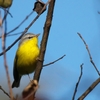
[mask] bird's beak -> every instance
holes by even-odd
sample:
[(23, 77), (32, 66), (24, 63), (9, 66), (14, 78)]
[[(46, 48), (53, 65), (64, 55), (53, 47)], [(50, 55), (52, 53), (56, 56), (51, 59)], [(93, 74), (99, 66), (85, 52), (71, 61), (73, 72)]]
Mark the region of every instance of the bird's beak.
[(40, 34), (41, 33), (35, 35), (37, 38)]

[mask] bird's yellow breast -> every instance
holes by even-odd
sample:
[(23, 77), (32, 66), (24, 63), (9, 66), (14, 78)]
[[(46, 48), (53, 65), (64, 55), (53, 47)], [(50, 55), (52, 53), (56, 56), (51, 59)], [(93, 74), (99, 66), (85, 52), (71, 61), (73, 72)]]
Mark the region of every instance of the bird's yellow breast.
[(36, 37), (33, 38), (29, 40), (26, 40), (25, 42), (20, 45), (17, 51), (15, 60), (14, 65), (15, 68), (16, 66), (19, 73), (20, 74), (22, 75), (31, 73), (35, 70), (36, 66), (37, 58), (39, 54), (39, 52), (38, 43), (37, 45), (38, 41)]

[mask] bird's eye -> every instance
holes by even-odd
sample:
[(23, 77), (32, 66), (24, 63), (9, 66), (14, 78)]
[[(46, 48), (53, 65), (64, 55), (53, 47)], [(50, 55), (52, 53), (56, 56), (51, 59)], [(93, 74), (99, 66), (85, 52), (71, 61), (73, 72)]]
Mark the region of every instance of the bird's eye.
[(33, 37), (30, 36), (27, 38), (31, 39)]

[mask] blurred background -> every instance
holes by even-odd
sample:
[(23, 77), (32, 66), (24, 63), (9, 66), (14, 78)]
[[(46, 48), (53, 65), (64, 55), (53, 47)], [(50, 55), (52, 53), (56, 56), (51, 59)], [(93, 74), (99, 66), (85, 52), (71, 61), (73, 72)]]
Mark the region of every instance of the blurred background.
[[(100, 70), (100, 53), (99, 55), (100, 49), (100, 14), (98, 13), (100, 10), (100, 0), (75, 0), (77, 1), (71, 0), (56, 0), (55, 5), (53, 17), (53, 21), (51, 27), (48, 43), (46, 51), (44, 64), (50, 63), (51, 62), (66, 54), (64, 58), (57, 62), (51, 65), (44, 68), (43, 68), (40, 79), (39, 84), (39, 88), (36, 94), (36, 97), (42, 97), (47, 99), (45, 100), (72, 100), (74, 90), (80, 74), (80, 66), (83, 62), (84, 63), (83, 68), (83, 75), (79, 85), (75, 100), (77, 100), (85, 91), (98, 77), (98, 75), (93, 66), (90, 62), (89, 56), (85, 47), (85, 46), (80, 38), (77, 33), (78, 32), (82, 35), (84, 39), (87, 43), (94, 62), (99, 70)], [(12, 19), (10, 15), (8, 15), (7, 20), (7, 32), (8, 32), (20, 24), (32, 10), (33, 9), (35, 0), (13, 0), (13, 3), (10, 9), (10, 13), (11, 13), (13, 17)], [(43, 29), (47, 14), (46, 10), (32, 26), (28, 31), (37, 34), (37, 33), (41, 33), (39, 37), (39, 45), (40, 45), (43, 33)], [(9, 71), (11, 80), (12, 83), (13, 81), (13, 63), (15, 55), (18, 46), (17, 42), (7, 53), (7, 63), (9, 67)], [(0, 56), (0, 85), (9, 93), (6, 75), (5, 71), (4, 64), (3, 56)], [(21, 80), (20, 87), (18, 88), (14, 88), (13, 91), (15, 96), (21, 97), (21, 94), (26, 85), (28, 84), (30, 80), (29, 80), (28, 76), (23, 76)], [(99, 94), (100, 92), (100, 84), (98, 84), (98, 86), (83, 100), (99, 100), (100, 96)], [(11, 34), (22, 32), (29, 24), (35, 17), (37, 14), (34, 12), (25, 22), (24, 24)], [(7, 37), (6, 43), (6, 47), (13, 43), (15, 39), (16, 39), (20, 36), (18, 35), (14, 36), (11, 36)], [(8, 100), (9, 99), (0, 89), (0, 99), (4, 100)], [(2, 48), (1, 39), (0, 40), (0, 52), (2, 52)], [(0, 9), (2, 17), (3, 17), (3, 11), (4, 10)], [(30, 74), (31, 78), (33, 78), (33, 74)], [(42, 1), (47, 2), (47, 0)]]

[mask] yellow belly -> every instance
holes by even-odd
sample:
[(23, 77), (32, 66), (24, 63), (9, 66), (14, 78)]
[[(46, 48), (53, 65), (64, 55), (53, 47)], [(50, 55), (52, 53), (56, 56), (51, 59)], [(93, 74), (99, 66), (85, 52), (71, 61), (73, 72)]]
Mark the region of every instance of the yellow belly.
[(31, 44), (32, 41), (24, 43), (19, 47), (19, 49), (17, 51), (16, 56), (17, 54), (16, 62), (15, 60), (16, 64), (15, 62), (14, 66), (17, 67), (18, 73), (21, 75), (32, 73), (35, 69), (36, 68), (36, 64), (37, 60), (36, 60), (39, 54), (39, 50), (38, 46), (33, 44), (32, 42)]

